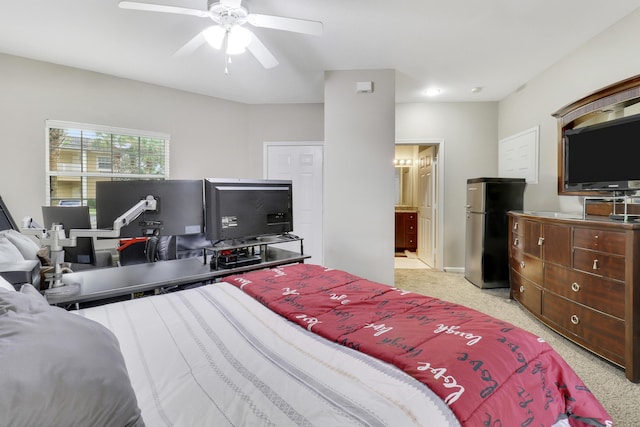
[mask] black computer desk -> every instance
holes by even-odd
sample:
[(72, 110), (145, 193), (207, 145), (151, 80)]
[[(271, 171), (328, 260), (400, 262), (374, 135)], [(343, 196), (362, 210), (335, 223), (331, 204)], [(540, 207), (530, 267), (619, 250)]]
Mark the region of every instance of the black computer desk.
[(79, 308), (81, 303), (108, 301), (113, 298), (127, 296), (134, 297), (134, 295), (152, 291), (160, 292), (164, 290), (198, 283), (211, 282), (226, 276), (243, 272), (295, 263), (301, 263), (311, 256), (279, 248), (269, 247), (266, 256), (260, 263), (227, 269), (211, 269), (209, 262), (204, 262), (204, 258), (200, 257), (163, 261), (109, 268), (101, 268), (64, 274), (61, 281), (65, 284), (79, 284), (79, 292), (69, 295), (45, 295), (49, 304), (64, 306), (71, 308)]

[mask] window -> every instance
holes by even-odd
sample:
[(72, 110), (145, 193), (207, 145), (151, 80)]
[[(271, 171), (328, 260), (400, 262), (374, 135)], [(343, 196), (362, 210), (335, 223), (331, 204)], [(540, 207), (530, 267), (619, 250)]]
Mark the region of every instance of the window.
[(105, 171), (110, 172), (112, 169), (112, 160), (110, 156), (97, 156), (97, 169), (101, 171)]
[(167, 179), (169, 175), (169, 135), (151, 132), (51, 120), (46, 120), (46, 135), (47, 153), (46, 170), (48, 205), (85, 205), (90, 207), (92, 219), (95, 217), (95, 182), (103, 180), (144, 179)]

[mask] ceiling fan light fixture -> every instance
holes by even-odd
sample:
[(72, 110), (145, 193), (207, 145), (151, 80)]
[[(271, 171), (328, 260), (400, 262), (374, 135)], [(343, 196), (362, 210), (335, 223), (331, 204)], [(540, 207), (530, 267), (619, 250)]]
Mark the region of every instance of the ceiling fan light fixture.
[(252, 40), (253, 35), (251, 31), (241, 26), (235, 25), (228, 31), (227, 48), (226, 53), (230, 55), (243, 53)]
[(209, 27), (202, 31), (202, 34), (208, 44), (214, 48), (220, 50), (222, 47), (225, 36), (226, 31), (223, 27), (216, 25)]

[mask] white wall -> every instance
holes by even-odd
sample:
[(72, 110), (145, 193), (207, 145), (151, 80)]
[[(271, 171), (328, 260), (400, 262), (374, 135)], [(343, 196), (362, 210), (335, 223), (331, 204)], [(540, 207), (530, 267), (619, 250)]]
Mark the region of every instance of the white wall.
[(444, 208), (441, 212), (444, 216), (443, 256), (442, 265), (445, 270), (450, 270), (464, 268), (464, 262), (466, 183), (467, 179), (488, 176), (497, 176), (498, 166), (498, 135), (497, 130), (498, 104), (494, 102), (476, 103), (413, 103), (396, 105), (396, 140), (444, 139), (445, 157)]
[(640, 8), (588, 42), (580, 48), (530, 81), (520, 90), (501, 101), (499, 105), (499, 134), (501, 139), (537, 125), (540, 125), (540, 157), (539, 184), (528, 185), (525, 194), (524, 209), (566, 211), (578, 211), (582, 210), (581, 201), (577, 197), (557, 195), (557, 155), (558, 133), (557, 120), (550, 115), (563, 107), (615, 82), (640, 74), (640, 57), (637, 53), (640, 36)]
[(2, 151), (0, 158), (0, 193), (17, 221), (27, 215), (41, 221), (41, 207), (45, 201), (45, 119), (53, 119), (163, 132), (171, 134), (170, 169), (171, 179), (197, 179), (207, 177), (231, 177), (262, 178), (262, 140), (323, 140), (323, 105), (314, 104), (291, 106), (252, 106), (184, 92), (101, 74), (0, 54), (0, 144)]
[[(324, 261), (327, 266), (342, 269), (381, 283), (393, 285), (394, 217), (394, 169), (393, 162), (395, 146), (395, 70), (359, 70), (355, 71), (325, 71), (325, 142), (324, 155), (325, 163), (324, 186)], [(373, 81), (374, 93), (356, 93), (356, 82)]]

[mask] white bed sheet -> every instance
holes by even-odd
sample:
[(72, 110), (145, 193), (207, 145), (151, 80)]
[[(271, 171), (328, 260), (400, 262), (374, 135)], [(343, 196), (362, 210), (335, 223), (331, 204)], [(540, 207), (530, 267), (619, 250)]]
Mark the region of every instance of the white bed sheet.
[(80, 310), (78, 314), (99, 322), (114, 332), (119, 341), (146, 426), (312, 426), (459, 426), (455, 416), (443, 402), (425, 386), (391, 365), (318, 337), (274, 313), (232, 285), (218, 283), (194, 289)]

